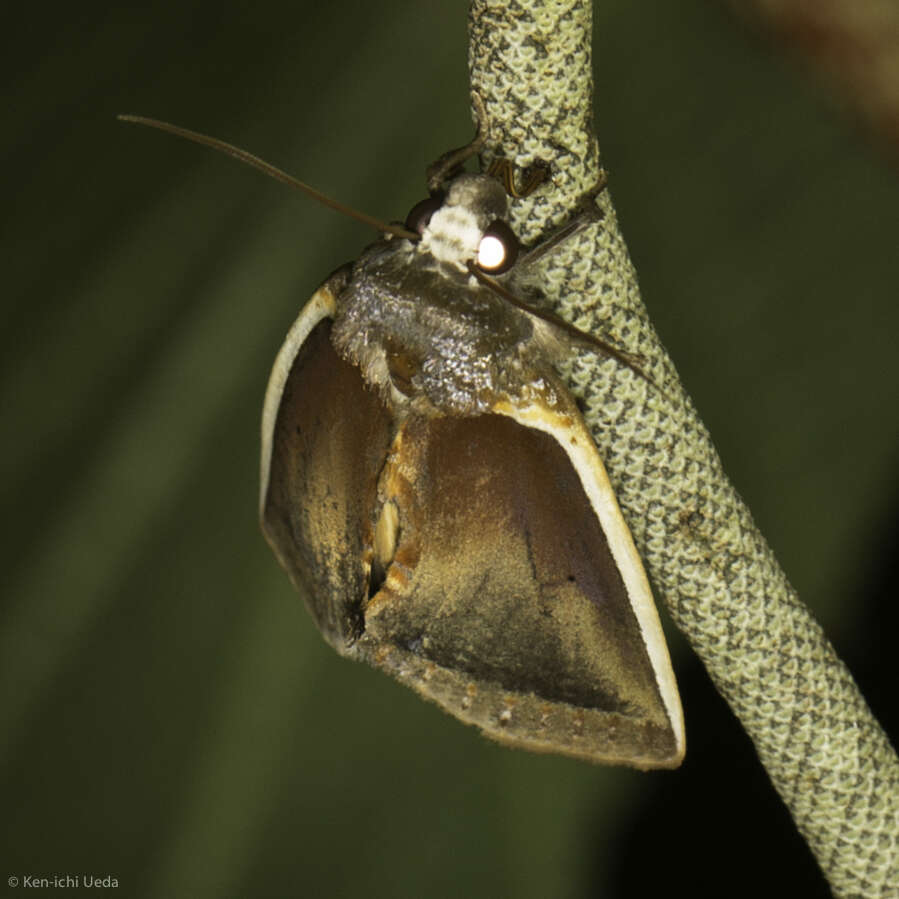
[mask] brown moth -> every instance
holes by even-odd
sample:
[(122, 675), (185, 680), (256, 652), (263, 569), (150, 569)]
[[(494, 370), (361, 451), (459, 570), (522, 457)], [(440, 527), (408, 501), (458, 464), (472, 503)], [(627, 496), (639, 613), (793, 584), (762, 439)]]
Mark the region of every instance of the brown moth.
[(379, 667), (495, 740), (520, 748), (642, 768), (676, 767), (686, 751), (682, 709), (661, 626), (644, 570), (593, 440), (554, 362), (577, 346), (601, 350), (644, 376), (625, 353), (518, 298), (531, 292), (527, 271), (573, 229), (568, 228), (519, 259), (517, 240), (505, 220), (508, 194), (520, 198), (544, 180), (549, 170), (540, 164), (525, 172), (526, 187), (516, 189), (508, 164), (483, 175), (460, 174), (439, 190), (445, 175), (482, 146), (482, 139), (450, 153), (428, 171), (432, 197), (415, 206), (403, 226), (387, 224), (344, 206), (246, 151), (196, 132), (141, 116), (119, 116), (220, 150), (384, 232), (357, 260), (332, 274), (303, 307), (276, 359), (265, 396), (262, 424), (260, 515), (263, 532), (326, 639), (340, 654)]
[(504, 188), (489, 175), (460, 174), (441, 193), (417, 206), (406, 221), (328, 278), (303, 307), (274, 363), (263, 411), (260, 513), (263, 531), (326, 639), (340, 654), (382, 669), (490, 737), (515, 747), (643, 768), (675, 767), (685, 749), (683, 715), (669, 655), (645, 572), (592, 438), (569, 391), (553, 365), (577, 341), (553, 319), (508, 299), (524, 292), (523, 277), (540, 248), (516, 262)]

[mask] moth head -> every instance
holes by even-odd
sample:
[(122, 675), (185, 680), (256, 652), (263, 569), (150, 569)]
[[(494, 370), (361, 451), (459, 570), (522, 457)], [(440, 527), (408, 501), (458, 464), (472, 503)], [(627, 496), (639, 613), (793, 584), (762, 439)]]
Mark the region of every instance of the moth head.
[(410, 212), (405, 224), (406, 228), (421, 234), (420, 247), (440, 262), (465, 269), (472, 263), (483, 272), (496, 275), (508, 271), (517, 259), (519, 248), (517, 239), (505, 220), (508, 209), (506, 195), (501, 184), (489, 176), (474, 174), (463, 174), (453, 180), (445, 193), (438, 193), (416, 205)]
[[(380, 230), (384, 234), (412, 241), (441, 262), (469, 272), (474, 278), (511, 304), (551, 324), (583, 343), (593, 346), (606, 355), (617, 359), (653, 386), (653, 382), (639, 367), (637, 359), (590, 334), (581, 331), (557, 316), (524, 303), (492, 277), (507, 272), (516, 262), (520, 248), (516, 237), (504, 220), (507, 210), (506, 192), (515, 197), (526, 196), (547, 177), (546, 167), (537, 166), (541, 174), (529, 177), (523, 189), (514, 187), (507, 160), (495, 160), (486, 175), (464, 174), (454, 177), (445, 193), (436, 190), (445, 172), (478, 150), (479, 144), (475, 142), (460, 155), (458, 150), (449, 154), (449, 164), (439, 161), (428, 181), (435, 189), (431, 197), (413, 207), (405, 224), (385, 222), (340, 203), (254, 155), (221, 140), (168, 123), (141, 116), (119, 115), (120, 120), (149, 126), (216, 149), (312, 197), (321, 203)], [(493, 176), (502, 177), (505, 189)]]

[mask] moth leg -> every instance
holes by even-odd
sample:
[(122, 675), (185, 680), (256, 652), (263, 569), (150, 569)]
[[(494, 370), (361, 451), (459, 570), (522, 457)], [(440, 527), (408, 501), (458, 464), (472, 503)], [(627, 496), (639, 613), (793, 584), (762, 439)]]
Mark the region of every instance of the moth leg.
[(500, 180), (507, 194), (513, 198), (520, 199), (529, 196), (539, 186), (550, 178), (550, 168), (549, 164), (539, 159), (522, 170), (520, 182), (516, 185), (515, 178), (515, 167), (510, 159), (503, 157), (496, 157), (489, 166), (486, 174)]
[(480, 153), (486, 144), (489, 132), (489, 122), (484, 101), (478, 93), (472, 91), (471, 98), (477, 117), (477, 132), (472, 141), (461, 147), (450, 150), (441, 155), (438, 159), (426, 168), (426, 178), (429, 191), (433, 194), (439, 191), (443, 182), (455, 175), (469, 158)]
[(597, 184), (579, 200), (578, 209), (573, 218), (561, 226), (545, 240), (528, 250), (517, 262), (517, 267), (523, 268), (541, 259), (583, 228), (603, 219), (604, 213), (596, 204), (596, 199), (606, 188), (608, 184), (608, 176), (605, 170), (601, 168)]

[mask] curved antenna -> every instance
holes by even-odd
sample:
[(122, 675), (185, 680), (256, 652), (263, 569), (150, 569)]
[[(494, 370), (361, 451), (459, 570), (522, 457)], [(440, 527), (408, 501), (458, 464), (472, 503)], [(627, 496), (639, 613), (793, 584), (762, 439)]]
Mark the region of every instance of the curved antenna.
[(412, 240), (420, 240), (420, 235), (400, 225), (387, 223), (347, 206), (317, 190), (249, 152), (216, 138), (159, 120), (141, 116), (121, 114), (116, 117), (122, 121), (151, 127), (183, 138), (198, 144), (210, 147), (252, 167), (277, 180), (308, 195), (322, 204), (381, 231)]

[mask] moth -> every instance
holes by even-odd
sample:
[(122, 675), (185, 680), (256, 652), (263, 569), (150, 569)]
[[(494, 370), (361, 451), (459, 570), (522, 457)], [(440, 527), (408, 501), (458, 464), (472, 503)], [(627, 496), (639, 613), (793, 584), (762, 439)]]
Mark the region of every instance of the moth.
[(675, 767), (685, 754), (683, 715), (666, 644), (644, 569), (588, 428), (554, 364), (579, 341), (572, 328), (520, 300), (532, 261), (546, 248), (539, 247), (521, 256), (507, 217), (507, 190), (495, 176), (461, 172), (413, 209), (403, 226), (383, 225), (383, 236), (326, 279), (299, 312), (273, 365), (263, 409), (260, 508), (261, 529), (325, 638), (342, 655), (378, 667), (493, 739), (524, 749), (641, 768)]

